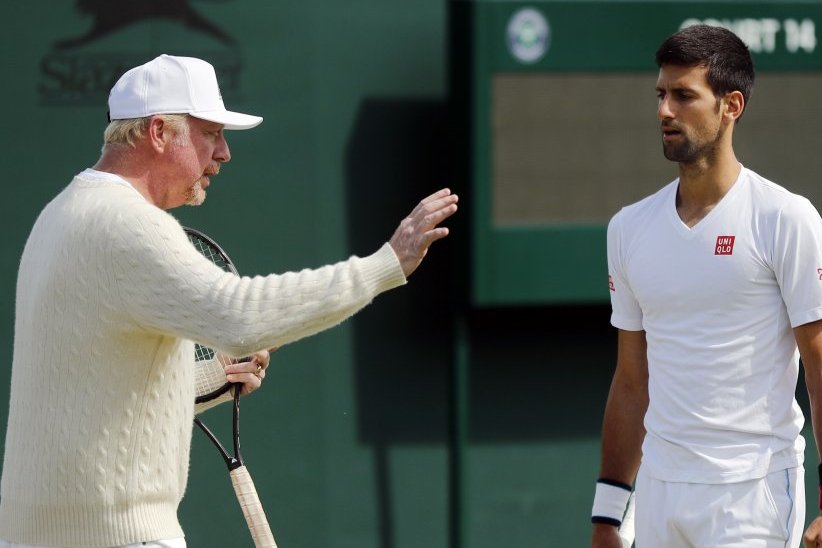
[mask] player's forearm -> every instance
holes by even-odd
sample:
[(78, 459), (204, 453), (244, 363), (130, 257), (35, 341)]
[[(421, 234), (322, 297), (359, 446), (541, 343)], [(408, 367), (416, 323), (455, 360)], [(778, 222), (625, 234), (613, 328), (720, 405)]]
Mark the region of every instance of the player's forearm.
[[(822, 510), (822, 464), (818, 464), (822, 459), (819, 458), (822, 438), (822, 375), (820, 367), (809, 364), (805, 364), (805, 379), (809, 397), (811, 420), (814, 438), (817, 449), (817, 467), (819, 471), (819, 496), (818, 507)], [(822, 538), (822, 523), (818, 517), (809, 527), (805, 534), (810, 538)], [(813, 509), (809, 508), (809, 514), (813, 516)], [(815, 465), (808, 462), (808, 466), (812, 467)]]
[(817, 455), (819, 458), (822, 439), (822, 375), (818, 369), (808, 373), (806, 368), (806, 373), (805, 377), (809, 397), (812, 428), (817, 450)]
[[(803, 364), (805, 368), (805, 380), (809, 397), (811, 418), (813, 433), (817, 449), (818, 464), (821, 459), (819, 458), (822, 439), (822, 367), (811, 358), (803, 357)], [(812, 506), (808, 508), (808, 515), (821, 514), (812, 521), (804, 533), (805, 541), (804, 546), (818, 546), (817, 542), (822, 542), (822, 510), (815, 510)], [(822, 509), (822, 465), (817, 465), (820, 477), (819, 498), (818, 508)], [(807, 466), (813, 467), (815, 463), (808, 463)]]
[[(626, 368), (618, 366), (611, 387), (604, 416), (602, 442), (602, 461), (591, 513), (593, 526), (591, 546), (602, 547), (623, 546), (617, 531), (626, 521), (626, 510), (629, 506), (632, 487), (641, 460), (641, 446), (645, 433), (643, 422), (648, 403), (646, 368), (644, 360)], [(628, 527), (631, 537), (633, 529)]]
[(798, 326), (793, 330), (802, 361), (805, 375), (805, 381), (809, 397), (812, 427), (817, 448), (817, 456), (822, 442), (822, 320), (813, 322)]
[(601, 477), (631, 485), (636, 475), (641, 459), (641, 447), (645, 434), (643, 422), (648, 404), (647, 383), (638, 383), (617, 372), (613, 380), (607, 403), (603, 422), (602, 445)]

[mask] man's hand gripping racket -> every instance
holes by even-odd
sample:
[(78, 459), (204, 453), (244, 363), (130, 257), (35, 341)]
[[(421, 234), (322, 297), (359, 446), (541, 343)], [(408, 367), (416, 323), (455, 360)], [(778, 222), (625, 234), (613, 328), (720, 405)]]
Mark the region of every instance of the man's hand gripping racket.
[[(244, 464), (240, 449), (239, 424), (239, 409), (242, 384), (226, 382), (225, 366), (232, 362), (206, 346), (196, 345), (195, 350), (197, 377), (195, 403), (206, 403), (233, 389), (233, 413), (232, 420), (233, 442), (233, 456), (229, 453), (207, 426), (198, 418), (193, 419), (218, 450), (226, 463), (236, 495), (256, 548), (277, 548), (275, 541), (251, 477)], [(235, 266), (219, 245), (206, 235), (193, 229), (184, 228), (190, 241), (203, 255), (226, 271), (238, 274)], [(262, 367), (258, 365), (257, 375)]]

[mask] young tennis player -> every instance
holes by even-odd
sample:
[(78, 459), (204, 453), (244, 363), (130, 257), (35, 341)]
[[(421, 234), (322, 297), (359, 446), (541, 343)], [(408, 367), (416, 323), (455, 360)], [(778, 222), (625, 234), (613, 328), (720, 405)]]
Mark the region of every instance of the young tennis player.
[[(822, 220), (809, 201), (790, 192), (740, 164), (733, 149), (733, 136), (751, 96), (755, 70), (747, 46), (726, 29), (701, 25), (685, 28), (666, 39), (655, 54), (659, 70), (657, 89), (662, 148), (666, 159), (678, 163), (679, 177), (653, 195), (616, 213), (609, 225), (607, 241), (613, 324), (618, 330), (617, 363), (604, 415), (601, 471), (594, 498), (592, 547), (621, 547), (617, 530), (636, 475), (636, 544), (637, 548), (734, 547), (794, 547), (800, 544), (805, 517), (803, 417), (794, 397), (801, 354), (810, 397), (815, 438), (822, 439)], [(822, 520), (816, 517), (806, 532), (806, 546), (822, 546)], [(762, 138), (779, 139), (778, 129)]]
[[(231, 157), (223, 130), (253, 128), (263, 119), (225, 110), (213, 66), (199, 59), (163, 55), (122, 75), (109, 97), (110, 119), (102, 154), (95, 166), (80, 173), (39, 215), (26, 244), (19, 267), (10, 403), (0, 494), (0, 538), (14, 546), (83, 547), (149, 546), (182, 548), (185, 544), (176, 513), (186, 484), (195, 394), (194, 341), (235, 357), (255, 355), (252, 361), (227, 365), (226, 381), (245, 383), (245, 392), (258, 388), (268, 363), (267, 350), (325, 330), (357, 312), (380, 293), (405, 283), (433, 242), (447, 235), (447, 228), (437, 226), (456, 211), (457, 197), (444, 189), (424, 199), (402, 223), (390, 240), (372, 255), (297, 273), (245, 278), (223, 271), (193, 248), (178, 221), (165, 211), (186, 204), (201, 204), (211, 180)], [(276, 238), (255, 232), (251, 237), (262, 250)]]

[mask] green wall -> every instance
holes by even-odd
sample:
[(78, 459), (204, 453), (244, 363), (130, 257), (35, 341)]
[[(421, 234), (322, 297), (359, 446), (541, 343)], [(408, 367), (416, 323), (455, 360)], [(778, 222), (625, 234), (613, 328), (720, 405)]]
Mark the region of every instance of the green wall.
[[(77, 173), (96, 161), (106, 120), (106, 92), (118, 72), (162, 52), (194, 55), (215, 61), (228, 107), (266, 117), (255, 131), (229, 133), (233, 160), (212, 183), (204, 207), (175, 212), (187, 224), (204, 229), (228, 249), (242, 272), (252, 274), (312, 267), (374, 250), (391, 236), (396, 224), (425, 194), (451, 182), (441, 169), (443, 135), (427, 135), (440, 125), (446, 78), (445, 6), (440, 0), (409, 3), (392, 1), (302, 2), (233, 0), (146, 2), (41, 1), (5, 3), (2, 38), (3, 161), (6, 194), (1, 207), (8, 248), (0, 262), (0, 350), (7, 364), (0, 375), (8, 380), (12, 348), (14, 281), (22, 245), (39, 209)], [(243, 405), (244, 453), (281, 546), (317, 547), (446, 546), (448, 537), (447, 480), (447, 385), (450, 350), (448, 334), (437, 332), (443, 320), (427, 321), (439, 313), (432, 286), (447, 264), (447, 249), (441, 245), (410, 286), (378, 299), (366, 314), (331, 331), (284, 348), (275, 355), (265, 389)], [(190, 485), (180, 513), (191, 546), (243, 546), (248, 538), (221, 459), (196, 431)], [(83, 44), (60, 48), (57, 43), (83, 36), (100, 20), (104, 29), (125, 13), (150, 6), (157, 18), (142, 19)], [(5, 415), (8, 382), (0, 382), (0, 414)], [(198, 23), (198, 17), (213, 24), (230, 42)], [(222, 410), (207, 416), (213, 424)]]
[[(448, 3), (444, 0), (351, 0), (344, 2), (252, 0), (200, 0), (155, 2), (57, 1), (5, 2), (5, 30), (0, 36), (3, 117), (2, 150), (5, 196), (0, 206), (8, 244), (0, 262), (0, 352), (6, 364), (0, 371), (0, 402), (6, 402), (12, 352), (14, 287), (17, 260), (38, 210), (77, 173), (96, 161), (106, 116), (105, 93), (121, 71), (161, 52), (196, 55), (216, 63), (228, 107), (266, 117), (262, 127), (228, 134), (233, 160), (212, 183), (205, 206), (175, 212), (184, 223), (208, 231), (229, 250), (243, 274), (278, 272), (313, 266), (372, 251), (389, 237), (399, 219), (425, 194), (447, 184), (460, 193), (466, 205), (450, 239), (437, 245), (409, 285), (380, 297), (360, 315), (335, 329), (277, 351), (264, 389), (243, 403), (244, 452), (280, 546), (287, 548), (453, 548), (577, 546), (587, 543), (590, 499), (598, 465), (599, 423), (614, 360), (614, 333), (608, 325), (608, 305), (475, 309), (463, 315), (465, 331), (455, 331), (455, 308), (469, 283), (465, 259), (470, 186), (452, 169), (451, 156), (464, 149), (448, 128)], [(248, 538), (221, 459), (197, 432), (190, 481), (180, 513), (191, 547), (246, 546)], [(83, 43), (75, 42), (93, 28), (110, 29), (125, 13), (154, 8), (154, 18), (140, 19)], [(455, 355), (469, 358), (462, 377), (466, 384), (455, 386)], [(213, 410), (205, 418), (218, 426), (224, 410)], [(4, 423), (5, 403), (0, 403), (0, 423)]]

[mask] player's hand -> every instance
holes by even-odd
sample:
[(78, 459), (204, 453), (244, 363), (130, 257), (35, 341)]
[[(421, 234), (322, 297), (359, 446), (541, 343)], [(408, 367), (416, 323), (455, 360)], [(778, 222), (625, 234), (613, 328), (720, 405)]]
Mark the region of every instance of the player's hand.
[(422, 200), (406, 218), (399, 225), (389, 242), (399, 260), (406, 278), (417, 268), (433, 242), (447, 236), (449, 232), (448, 228), (436, 226), (457, 211), (458, 196), (447, 189), (443, 189)]
[(618, 529), (616, 526), (600, 523), (593, 524), (593, 528), (591, 544), (591, 548), (623, 548), (623, 542), (619, 535)]
[(803, 536), (803, 540), (805, 548), (817, 548), (822, 547), (822, 516), (818, 516), (810, 523)]
[(250, 360), (234, 362), (225, 365), (226, 379), (229, 382), (242, 384), (242, 389), (241, 394), (246, 395), (258, 389), (261, 385), (266, 373), (270, 360), (270, 352), (276, 351), (276, 347), (269, 350), (263, 350), (255, 353), (250, 356)]

